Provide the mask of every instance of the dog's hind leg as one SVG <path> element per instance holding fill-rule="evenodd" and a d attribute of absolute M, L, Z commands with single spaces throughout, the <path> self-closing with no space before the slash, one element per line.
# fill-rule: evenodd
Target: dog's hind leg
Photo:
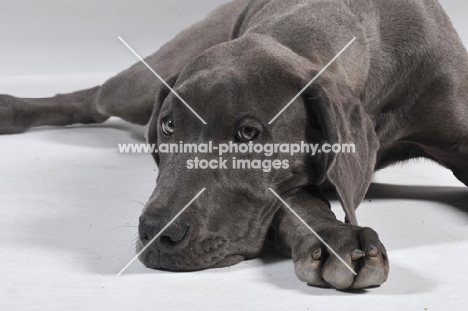
<path fill-rule="evenodd" d="M 451 88 L 460 90 L 455 94 L 452 92 L 442 92 L 438 97 L 434 96 L 434 100 L 445 104 L 437 106 L 434 113 L 423 113 L 425 109 L 429 110 L 430 102 L 421 108 L 423 111 L 417 114 L 419 119 L 413 121 L 418 129 L 412 135 L 408 140 L 418 145 L 430 159 L 434 160 L 443 166 L 451 170 L 459 180 L 468 186 L 468 99 L 468 78 L 465 87 L 456 84 Z"/>
<path fill-rule="evenodd" d="M 468 150 L 465 149 L 465 153 L 457 152 L 450 152 L 454 148 L 448 148 L 449 153 L 447 150 L 443 150 L 429 151 L 429 153 L 433 155 L 437 160 L 440 164 L 446 167 L 452 171 L 455 177 L 467 186 L 468 186 Z M 462 148 L 466 148 L 466 145 Z M 456 151 L 461 151 L 460 149 Z M 467 138 L 468 141 L 468 135 Z"/>
<path fill-rule="evenodd" d="M 76 123 L 94 123 L 103 122 L 109 117 L 97 111 L 96 100 L 96 96 L 99 91 L 99 86 L 91 89 L 76 92 L 64 95 L 57 95 L 51 98 L 18 98 L 6 95 L 0 95 L 0 134 L 11 134 L 24 132 L 31 127 L 46 125 L 66 125 Z"/>
<path fill-rule="evenodd" d="M 109 80 L 102 85 L 88 90 L 41 99 L 24 99 L 0 94 L 0 134 L 21 133 L 32 127 L 47 125 L 62 126 L 77 123 L 97 123 L 105 121 L 111 116 L 116 116 L 132 123 L 144 125 L 149 122 L 157 91 L 161 83 L 143 63 L 138 63 Z M 165 80 L 180 72 L 188 62 L 209 48 L 229 40 L 235 21 L 248 0 L 236 0 L 220 7 L 211 13 L 203 20 L 183 31 L 171 41 L 162 47 L 154 54 L 144 60 Z"/>
<path fill-rule="evenodd" d="M 468 168 L 465 168 L 465 170 L 459 170 L 457 169 L 453 170 L 454 173 L 457 178 L 467 186 L 468 186 Z"/>

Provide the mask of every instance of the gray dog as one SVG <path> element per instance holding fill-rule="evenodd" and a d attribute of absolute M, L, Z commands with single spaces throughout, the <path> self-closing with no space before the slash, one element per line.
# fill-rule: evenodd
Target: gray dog
<path fill-rule="evenodd" d="M 324 154 L 316 157 L 294 156 L 289 169 L 271 172 L 231 170 L 189 171 L 184 166 L 190 154 L 154 154 L 159 170 L 157 186 L 140 218 L 138 250 L 142 249 L 201 188 L 208 188 L 139 258 L 149 268 L 186 271 L 229 266 L 260 255 L 266 238 L 271 236 L 278 254 L 293 258 L 297 277 L 308 284 L 339 289 L 359 289 L 380 285 L 388 278 L 389 266 L 386 251 L 373 229 L 358 227 L 354 211 L 366 194 L 374 171 L 396 162 L 421 157 L 432 159 L 451 170 L 458 179 L 468 185 L 468 56 L 449 19 L 437 0 L 236 0 L 217 9 L 204 20 L 184 31 L 146 60 L 209 125 L 203 125 L 141 62 L 111 79 L 100 87 L 46 99 L 23 99 L 0 95 L 0 133 L 19 133 L 36 126 L 102 122 L 111 116 L 117 116 L 129 122 L 148 126 L 149 143 L 251 142 L 268 143 L 291 141 L 355 143 L 357 153 L 351 154 Z M 284 198 L 356 272 L 356 277 L 269 192 L 270 187 Z M 272 125 L 268 123 L 354 36 L 357 40 Z M 347 223 L 337 220 L 319 187 L 324 184 L 333 185 L 347 215 Z"/>

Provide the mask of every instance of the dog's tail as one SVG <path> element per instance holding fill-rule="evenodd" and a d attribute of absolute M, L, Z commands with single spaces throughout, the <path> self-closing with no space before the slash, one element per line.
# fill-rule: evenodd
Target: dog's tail
<path fill-rule="evenodd" d="M 32 127 L 49 125 L 56 126 L 63 126 L 78 123 L 86 124 L 103 122 L 110 117 L 97 110 L 97 99 L 100 88 L 100 86 L 67 94 L 60 94 L 50 98 L 21 98 L 5 95 L 0 95 L 0 134 L 9 134 L 20 133 L 25 131 Z"/>

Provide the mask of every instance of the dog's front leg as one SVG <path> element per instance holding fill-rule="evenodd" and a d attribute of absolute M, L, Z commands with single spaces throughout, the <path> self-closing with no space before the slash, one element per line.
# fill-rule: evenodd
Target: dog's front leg
<path fill-rule="evenodd" d="M 286 207 L 282 207 L 277 214 L 273 223 L 275 231 L 275 245 L 279 254 L 285 256 L 292 256 L 297 277 L 302 281 L 310 285 L 325 287 L 333 287 L 339 289 L 359 289 L 381 285 L 386 281 L 389 270 L 389 264 L 385 248 L 374 230 L 344 223 L 336 219 L 334 214 L 331 210 L 327 201 L 316 187 L 303 188 L 299 193 L 285 200 L 288 204 L 357 274 L 356 276 Z"/>

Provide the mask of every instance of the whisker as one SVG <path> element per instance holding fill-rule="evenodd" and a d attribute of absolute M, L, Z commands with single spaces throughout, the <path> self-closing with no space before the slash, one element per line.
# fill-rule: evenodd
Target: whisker
<path fill-rule="evenodd" d="M 131 200 L 133 201 L 140 204 L 144 207 L 146 207 L 146 204 L 143 203 L 137 200 Z"/>
<path fill-rule="evenodd" d="M 130 242 L 130 247 L 128 253 L 130 254 L 134 254 L 136 249 L 137 242 L 139 237 L 139 235 L 137 232 L 133 237 Z"/>
<path fill-rule="evenodd" d="M 117 227 L 108 231 L 109 232 L 111 232 L 117 229 L 124 228 L 138 228 L 138 226 L 120 226 L 118 227 Z"/>

